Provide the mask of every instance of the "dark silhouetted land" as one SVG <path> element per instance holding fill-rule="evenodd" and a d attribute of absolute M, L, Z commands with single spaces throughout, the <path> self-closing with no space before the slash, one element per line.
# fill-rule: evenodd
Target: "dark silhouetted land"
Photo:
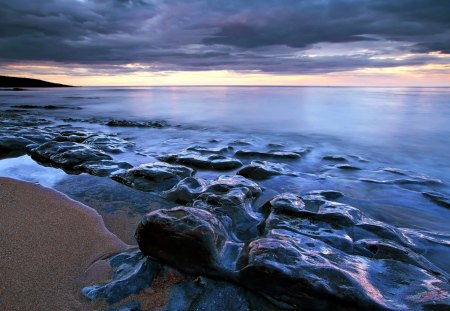
<path fill-rule="evenodd" d="M 24 78 L 14 77 L 4 76 L 0 76 L 0 87 L 71 87 L 68 85 L 66 85 L 55 83 L 45 81 L 36 79 Z"/>

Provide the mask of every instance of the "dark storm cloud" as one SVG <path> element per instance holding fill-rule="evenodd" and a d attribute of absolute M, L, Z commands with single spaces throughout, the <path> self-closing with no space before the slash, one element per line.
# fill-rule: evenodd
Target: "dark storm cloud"
<path fill-rule="evenodd" d="M 194 1 L 170 0 L 166 1 L 136 0 L 49 0 L 45 1 L 17 0 L 12 1 L 0 0 L 0 61 L 3 65 L 16 62 L 50 62 L 89 65 L 102 70 L 106 67 L 124 72 L 143 69 L 121 66 L 128 63 L 137 63 L 151 66 L 148 70 L 194 70 L 225 69 L 245 71 L 261 71 L 277 73 L 318 73 L 342 71 L 370 67 L 390 67 L 404 65 L 415 65 L 444 62 L 441 58 L 423 54 L 397 59 L 397 53 L 424 53 L 436 51 L 450 54 L 450 1 L 440 0 L 329 0 L 304 1 L 300 0 Z M 339 52 L 333 53 L 334 45 L 341 45 Z M 360 52 L 355 53 L 353 47 L 356 42 Z M 342 45 L 348 45 L 348 51 L 342 50 Z"/>

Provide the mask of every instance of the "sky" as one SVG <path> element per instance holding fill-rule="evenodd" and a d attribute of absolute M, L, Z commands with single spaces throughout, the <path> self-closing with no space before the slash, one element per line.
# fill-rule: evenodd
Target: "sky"
<path fill-rule="evenodd" d="M 450 0 L 219 0 L 0 0 L 0 74 L 36 78 L 74 85 L 307 85 L 378 86 L 450 86 Z"/>

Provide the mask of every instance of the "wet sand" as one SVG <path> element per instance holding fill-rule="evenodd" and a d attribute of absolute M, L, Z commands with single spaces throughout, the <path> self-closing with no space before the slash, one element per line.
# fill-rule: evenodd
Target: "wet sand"
<path fill-rule="evenodd" d="M 88 310 L 93 308 L 79 296 L 79 287 L 90 281 L 104 279 L 108 269 L 89 269 L 94 262 L 103 257 L 126 249 L 127 245 L 106 229 L 102 219 L 96 211 L 59 193 L 41 186 L 6 178 L 0 178 L 0 310 Z"/>

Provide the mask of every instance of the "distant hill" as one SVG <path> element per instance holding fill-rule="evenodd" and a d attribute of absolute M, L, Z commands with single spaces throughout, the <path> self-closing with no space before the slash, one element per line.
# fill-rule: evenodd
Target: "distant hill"
<path fill-rule="evenodd" d="M 0 87 L 71 87 L 68 85 L 58 84 L 36 79 L 24 78 L 14 77 L 4 76 L 0 76 Z"/>

